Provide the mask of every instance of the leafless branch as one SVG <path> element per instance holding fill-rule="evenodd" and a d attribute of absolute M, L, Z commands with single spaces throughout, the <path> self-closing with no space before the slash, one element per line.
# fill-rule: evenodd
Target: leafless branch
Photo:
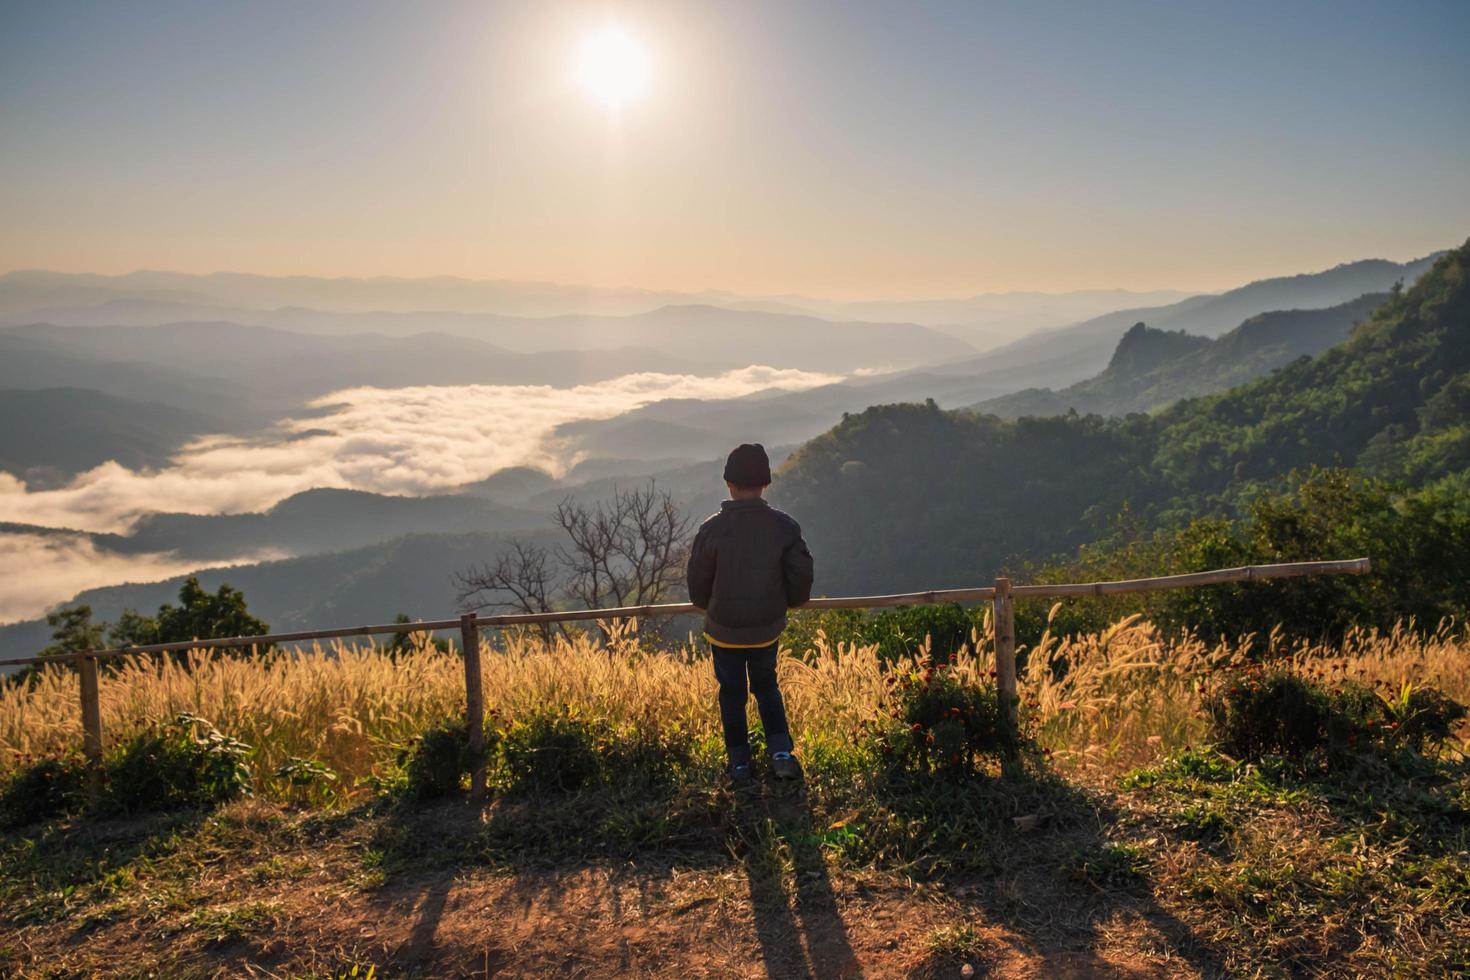
<path fill-rule="evenodd" d="M 586 505 L 569 496 L 559 504 L 553 517 L 568 541 L 552 553 L 515 541 L 511 550 L 489 565 L 476 566 L 455 576 L 462 609 L 479 609 L 491 605 L 523 612 L 551 611 L 558 598 L 587 609 L 658 603 L 681 594 L 691 521 L 670 496 L 650 480 L 645 486 L 626 490 L 615 487 L 612 497 Z"/>
<path fill-rule="evenodd" d="M 454 574 L 458 607 L 465 612 L 492 608 L 520 613 L 537 613 L 553 611 L 552 601 L 557 589 L 557 574 L 550 564 L 550 557 L 544 548 L 513 539 L 509 550 L 499 555 L 493 563 L 483 563 Z M 549 624 L 541 624 L 542 637 L 549 641 L 553 632 Z"/>

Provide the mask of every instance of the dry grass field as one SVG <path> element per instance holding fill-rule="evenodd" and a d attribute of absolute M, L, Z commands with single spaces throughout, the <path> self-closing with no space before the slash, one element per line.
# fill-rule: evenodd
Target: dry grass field
<path fill-rule="evenodd" d="M 185 711 L 244 744 L 253 798 L 202 811 L 116 817 L 69 816 L 7 832 L 0 856 L 0 970 L 25 976 L 149 975 L 389 976 L 598 974 L 804 976 L 959 976 L 963 967 L 989 975 L 1426 975 L 1470 967 L 1470 791 L 1464 726 L 1411 771 L 1374 762 L 1344 774 L 1304 774 L 1238 760 L 1213 749 L 1204 699 L 1248 662 L 1265 657 L 1326 690 L 1354 682 L 1395 698 L 1408 683 L 1470 702 L 1470 640 L 1460 630 L 1355 632 L 1329 647 L 1264 636 L 1231 643 L 1164 637 L 1148 623 L 1129 619 L 1096 636 L 1044 640 L 1024 656 L 1022 718 L 1035 751 L 1006 776 L 993 764 L 968 780 L 890 781 L 868 725 L 891 709 L 894 676 L 923 676 L 925 655 L 885 665 L 874 648 L 827 641 L 782 659 L 781 678 L 809 779 L 795 796 L 767 786 L 753 799 L 735 799 L 723 788 L 713 674 L 697 652 L 644 650 L 633 631 L 545 643 L 533 635 L 498 638 L 483 673 L 491 741 L 509 755 L 538 717 L 587 733 L 602 774 L 571 787 L 517 783 L 506 761 L 484 807 L 459 799 L 419 806 L 404 800 L 405 760 L 420 733 L 463 712 L 463 662 L 424 639 L 396 658 L 373 646 L 341 645 L 261 662 L 203 658 L 125 663 L 102 678 L 101 705 L 110 746 Z M 53 668 L 30 684 L 0 688 L 0 773 L 75 752 L 82 736 L 73 674 Z M 989 684 L 991 653 L 983 641 L 959 654 L 951 672 L 964 686 Z M 656 746 L 659 760 L 649 768 L 628 746 Z"/>

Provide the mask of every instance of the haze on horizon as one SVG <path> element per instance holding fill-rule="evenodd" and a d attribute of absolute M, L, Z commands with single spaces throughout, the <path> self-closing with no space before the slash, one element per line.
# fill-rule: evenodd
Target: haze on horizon
<path fill-rule="evenodd" d="M 142 268 L 334 276 L 437 276 L 862 299 L 955 296 L 1001 290 L 1217 289 L 1372 256 L 1403 260 L 1458 242 L 1470 215 L 1462 177 L 1470 168 L 1469 7 L 1459 2 L 1267 4 L 866 4 L 310 4 L 199 5 L 151 2 L 6 5 L 0 12 L 0 268 L 119 273 Z M 609 30 L 615 33 L 610 77 L 587 87 L 586 45 Z"/>

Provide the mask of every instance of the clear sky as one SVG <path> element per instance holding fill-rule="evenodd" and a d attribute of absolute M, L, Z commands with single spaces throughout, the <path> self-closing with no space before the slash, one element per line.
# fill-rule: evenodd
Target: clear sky
<path fill-rule="evenodd" d="M 1404 259 L 1465 241 L 1470 227 L 1470 1 L 919 3 L 882 2 L 442 3 L 13 1 L 0 4 L 0 269 L 246 271 L 274 274 L 460 276 L 842 297 L 921 297 L 1010 289 L 1213 288 L 1375 256 Z M 584 42 L 614 25 L 645 58 L 646 85 L 616 109 L 591 96 L 578 75 Z"/>

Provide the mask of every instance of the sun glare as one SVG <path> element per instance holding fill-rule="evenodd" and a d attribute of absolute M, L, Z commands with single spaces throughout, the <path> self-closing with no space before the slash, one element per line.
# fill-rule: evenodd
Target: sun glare
<path fill-rule="evenodd" d="M 640 95 L 647 87 L 650 74 L 650 64 L 647 51 L 639 41 L 624 31 L 614 28 L 608 28 L 586 38 L 580 49 L 579 78 L 587 93 L 610 108 L 618 108 Z"/>

